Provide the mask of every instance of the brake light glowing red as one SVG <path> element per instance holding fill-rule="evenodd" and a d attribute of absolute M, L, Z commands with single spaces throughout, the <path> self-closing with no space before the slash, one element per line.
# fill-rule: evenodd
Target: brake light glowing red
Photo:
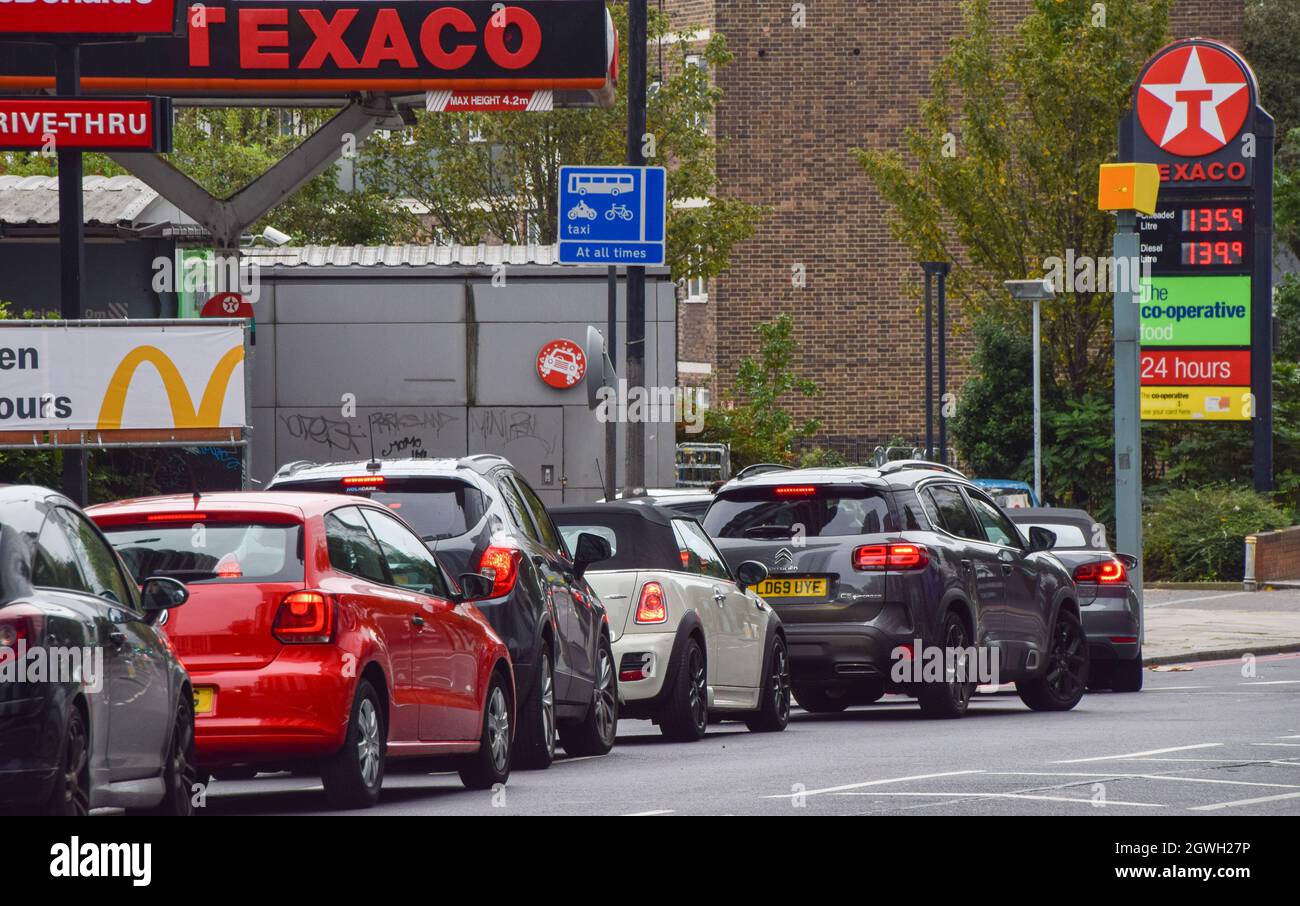
<path fill-rule="evenodd" d="M 1073 574 L 1076 582 L 1103 584 L 1115 584 L 1127 582 L 1127 572 L 1123 563 L 1117 559 L 1106 561 L 1082 564 L 1076 567 Z"/>
<path fill-rule="evenodd" d="M 384 476 L 376 475 L 367 475 L 365 476 L 353 476 L 345 477 L 341 480 L 344 487 L 357 487 L 361 486 L 370 487 L 375 487 L 382 486 L 385 482 Z"/>
<path fill-rule="evenodd" d="M 814 486 L 779 486 L 774 489 L 774 494 L 778 497 L 798 497 L 813 496 L 818 489 Z"/>
<path fill-rule="evenodd" d="M 648 582 L 643 585 L 634 621 L 639 624 L 653 624 L 666 622 L 668 617 L 665 593 L 659 582 Z"/>
<path fill-rule="evenodd" d="M 207 520 L 207 515 L 202 513 L 182 512 L 184 513 L 165 513 L 149 514 L 146 518 L 146 522 L 199 522 Z"/>
<path fill-rule="evenodd" d="M 334 627 L 334 606 L 331 596 L 315 591 L 297 591 L 286 596 L 278 609 L 271 632 L 280 642 L 288 644 L 318 644 L 332 642 Z"/>
<path fill-rule="evenodd" d="M 226 554 L 218 563 L 215 571 L 218 578 L 238 578 L 242 577 L 242 568 L 240 564 L 233 554 Z"/>
<path fill-rule="evenodd" d="M 479 564 L 479 572 L 493 581 L 493 589 L 490 597 L 494 598 L 501 597 L 510 593 L 517 579 L 519 566 L 522 559 L 522 552 L 517 549 L 493 544 L 484 551 Z"/>
<path fill-rule="evenodd" d="M 861 571 L 925 569 L 929 562 L 928 550 L 922 545 L 907 543 L 895 543 L 893 544 L 867 545 L 856 548 L 853 555 L 854 569 Z"/>

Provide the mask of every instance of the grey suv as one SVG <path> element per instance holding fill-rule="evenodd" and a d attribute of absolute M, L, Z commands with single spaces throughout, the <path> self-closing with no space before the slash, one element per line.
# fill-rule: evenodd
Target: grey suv
<path fill-rule="evenodd" d="M 874 701 L 888 691 L 915 695 L 927 716 L 961 717 L 980 681 L 1015 682 L 1022 700 L 1035 710 L 1070 710 L 1081 700 L 1089 674 L 1088 646 L 1080 622 L 1077 592 L 1069 571 L 1050 552 L 1055 535 L 1035 526 L 1026 538 L 986 494 L 955 470 L 933 463 L 901 460 L 880 467 L 773 471 L 729 482 L 719 492 L 703 523 L 733 567 L 753 559 L 767 566 L 771 576 L 755 589 L 778 613 L 787 630 L 793 692 L 800 705 L 811 712 L 832 712 Z"/>

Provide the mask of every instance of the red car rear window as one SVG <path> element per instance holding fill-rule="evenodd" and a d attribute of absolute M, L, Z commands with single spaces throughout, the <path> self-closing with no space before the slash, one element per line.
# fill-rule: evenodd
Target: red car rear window
<path fill-rule="evenodd" d="M 139 582 L 152 576 L 169 576 L 191 584 L 207 582 L 286 582 L 303 581 L 305 572 L 301 524 L 259 523 L 250 521 L 183 524 L 162 523 L 133 526 L 106 526 L 103 531 Z"/>

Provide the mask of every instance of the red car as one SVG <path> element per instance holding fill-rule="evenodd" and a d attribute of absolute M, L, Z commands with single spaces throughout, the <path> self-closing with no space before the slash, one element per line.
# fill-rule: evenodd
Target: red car
<path fill-rule="evenodd" d="M 467 788 L 487 788 L 506 781 L 510 767 L 514 705 L 512 670 L 505 645 L 411 529 L 386 507 L 361 499 L 323 494 L 270 492 L 148 498 L 98 506 L 88 511 L 140 581 L 152 576 L 171 576 L 189 584 L 188 606 L 169 614 L 165 629 L 193 681 L 196 707 L 195 756 L 200 768 L 210 771 L 319 767 L 328 798 L 336 808 L 362 808 L 377 802 L 387 757 L 451 757 Z M 461 580 L 472 596 L 489 580 L 468 575 Z"/>

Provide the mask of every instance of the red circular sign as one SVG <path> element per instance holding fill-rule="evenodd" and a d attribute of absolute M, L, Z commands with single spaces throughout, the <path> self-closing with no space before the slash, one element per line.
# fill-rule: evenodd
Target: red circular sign
<path fill-rule="evenodd" d="M 1183 157 L 1200 157 L 1217 152 L 1237 136 L 1245 122 L 1252 104 L 1247 73 L 1232 56 L 1218 48 L 1202 44 L 1175 46 L 1161 55 L 1148 67 L 1138 88 L 1137 111 L 1144 132 L 1155 144 L 1168 153 Z"/>
<path fill-rule="evenodd" d="M 205 303 L 200 313 L 202 318 L 254 318 L 254 312 L 251 303 L 244 297 L 238 293 L 228 292 L 215 295 Z"/>
<path fill-rule="evenodd" d="M 579 344 L 567 339 L 556 339 L 542 347 L 537 356 L 536 367 L 540 378 L 549 386 L 559 389 L 567 389 L 573 387 L 584 378 L 587 368 L 586 356 Z"/>

